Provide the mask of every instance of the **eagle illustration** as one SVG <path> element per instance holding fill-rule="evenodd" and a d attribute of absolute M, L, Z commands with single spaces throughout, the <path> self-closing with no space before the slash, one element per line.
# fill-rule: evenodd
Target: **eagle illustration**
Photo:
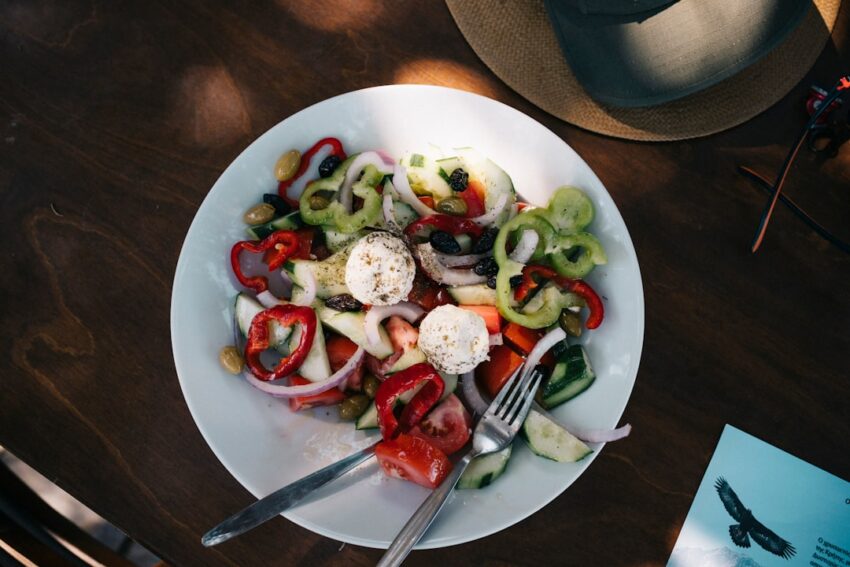
<path fill-rule="evenodd" d="M 739 523 L 730 526 L 729 531 L 732 541 L 739 547 L 750 548 L 750 542 L 748 534 L 764 549 L 785 559 L 792 557 L 797 552 L 791 543 L 783 539 L 756 520 L 751 511 L 744 506 L 729 484 L 723 477 L 719 477 L 715 484 L 719 497 L 730 516 Z"/>

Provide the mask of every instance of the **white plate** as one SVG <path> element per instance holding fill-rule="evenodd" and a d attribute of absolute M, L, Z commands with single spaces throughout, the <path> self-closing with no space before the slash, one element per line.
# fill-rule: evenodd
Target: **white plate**
<path fill-rule="evenodd" d="M 644 331 L 644 302 L 637 258 L 623 219 L 600 180 L 572 149 L 544 126 L 513 108 L 478 95 L 440 87 L 404 85 L 373 88 L 344 94 L 307 108 L 279 123 L 249 146 L 222 174 L 197 212 L 184 243 L 176 271 L 172 295 L 171 326 L 174 360 L 186 402 L 203 436 L 222 464 L 253 496 L 263 496 L 369 443 L 368 436 L 335 419 L 335 409 L 290 413 L 286 402 L 270 398 L 219 368 L 218 349 L 231 342 L 230 308 L 238 289 L 230 273 L 228 251 L 234 242 L 245 238 L 241 214 L 265 192 L 276 191 L 272 168 L 281 153 L 292 148 L 304 149 L 323 136 L 340 137 L 349 153 L 380 148 L 397 157 L 406 150 L 428 149 L 430 144 L 445 148 L 473 146 L 508 172 L 520 194 L 532 203 L 546 203 L 553 189 L 568 183 L 583 188 L 593 200 L 597 214 L 591 228 L 605 246 L 610 263 L 595 270 L 589 280 L 605 301 L 606 317 L 600 329 L 585 334 L 584 341 L 598 376 L 591 389 L 554 411 L 565 424 L 596 428 L 615 427 L 628 401 L 638 370 Z M 520 441 L 504 476 L 486 489 L 457 491 L 417 548 L 449 546 L 480 538 L 508 527 L 536 512 L 571 485 L 600 451 L 578 463 L 558 464 L 533 455 Z M 325 489 L 320 495 L 284 514 L 288 519 L 323 536 L 358 545 L 385 548 L 429 492 L 411 483 L 382 477 L 374 460 Z M 209 518 L 210 528 L 223 518 Z"/>

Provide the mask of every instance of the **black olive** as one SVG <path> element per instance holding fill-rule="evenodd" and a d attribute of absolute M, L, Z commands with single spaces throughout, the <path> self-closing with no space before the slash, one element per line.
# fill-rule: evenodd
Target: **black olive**
<path fill-rule="evenodd" d="M 334 310 L 347 312 L 358 311 L 362 310 L 363 304 L 347 293 L 335 296 L 331 297 L 326 300 L 326 305 Z"/>
<path fill-rule="evenodd" d="M 287 214 L 291 211 L 291 207 L 280 196 L 276 194 L 269 193 L 263 195 L 263 202 L 271 205 L 275 208 L 276 214 L 282 216 Z"/>
<path fill-rule="evenodd" d="M 494 275 L 490 276 L 489 276 L 486 283 L 488 287 L 492 289 L 496 289 L 497 287 L 497 277 Z"/>
<path fill-rule="evenodd" d="M 340 165 L 341 161 L 339 157 L 334 155 L 330 155 L 321 162 L 319 166 L 319 173 L 320 177 L 325 178 L 331 176 L 336 168 Z"/>
<path fill-rule="evenodd" d="M 468 185 L 469 174 L 461 168 L 456 168 L 451 174 L 449 178 L 449 184 L 452 190 L 459 192 L 465 191 Z"/>
<path fill-rule="evenodd" d="M 482 254 L 488 252 L 492 249 L 499 232 L 499 228 L 491 227 L 486 230 L 477 241 L 472 248 L 472 252 L 476 254 Z"/>
<path fill-rule="evenodd" d="M 429 237 L 429 241 L 433 248 L 439 252 L 447 254 L 458 254 L 461 250 L 461 246 L 452 235 L 446 232 L 438 230 L 434 230 Z"/>
<path fill-rule="evenodd" d="M 512 276 L 509 280 L 509 284 L 511 288 L 515 288 L 516 287 L 523 281 L 523 276 L 521 275 L 514 275 L 516 276 Z"/>
<path fill-rule="evenodd" d="M 473 270 L 476 275 L 481 275 L 492 276 L 497 274 L 499 269 L 498 265 L 493 257 L 486 257 L 477 262 L 473 267 Z"/>

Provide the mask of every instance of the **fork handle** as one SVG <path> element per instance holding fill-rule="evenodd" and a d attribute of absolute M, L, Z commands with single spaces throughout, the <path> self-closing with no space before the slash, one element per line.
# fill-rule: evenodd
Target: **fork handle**
<path fill-rule="evenodd" d="M 403 527 L 377 565 L 379 567 L 399 566 L 426 531 L 445 503 L 463 473 L 472 460 L 479 454 L 471 449 L 455 466 L 449 475 L 427 498 Z"/>

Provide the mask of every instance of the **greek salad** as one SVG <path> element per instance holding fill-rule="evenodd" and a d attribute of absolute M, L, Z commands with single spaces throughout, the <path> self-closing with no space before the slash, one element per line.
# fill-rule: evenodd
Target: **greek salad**
<path fill-rule="evenodd" d="M 538 391 L 536 403 L 520 432 L 533 453 L 560 462 L 578 461 L 592 452 L 585 442 L 614 440 L 628 434 L 628 426 L 612 431 L 567 431 L 545 411 L 575 398 L 592 385 L 596 377 L 586 351 L 574 339 L 604 323 L 604 303 L 584 278 L 607 259 L 602 244 L 587 229 L 594 217 L 594 205 L 581 189 L 567 186 L 557 189 L 545 207 L 519 202 L 511 179 L 499 166 L 472 148 L 461 148 L 439 157 L 416 152 L 394 157 L 377 150 L 348 155 L 340 139 L 323 138 L 306 151 L 288 150 L 274 166 L 279 188 L 245 212 L 246 238 L 231 246 L 230 266 L 242 289 L 234 301 L 235 343 L 220 350 L 221 366 L 267 394 L 287 399 L 292 412 L 331 404 L 359 430 L 378 429 L 383 439 L 375 451 L 384 473 L 435 488 L 453 467 L 449 457 L 468 443 L 473 419 L 521 365 L 546 371 L 546 379 Z M 460 489 L 488 486 L 506 470 L 512 448 L 474 460 L 459 482 Z"/>

